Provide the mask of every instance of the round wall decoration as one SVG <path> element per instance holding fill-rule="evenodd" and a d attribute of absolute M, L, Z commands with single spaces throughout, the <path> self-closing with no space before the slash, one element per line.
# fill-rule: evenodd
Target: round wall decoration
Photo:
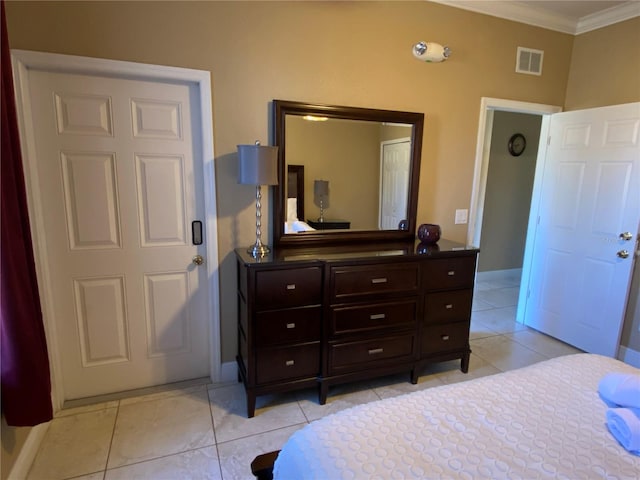
<path fill-rule="evenodd" d="M 526 147 L 526 139 L 522 133 L 516 133 L 510 137 L 508 144 L 508 149 L 509 153 L 513 156 L 520 156 L 524 151 Z"/>

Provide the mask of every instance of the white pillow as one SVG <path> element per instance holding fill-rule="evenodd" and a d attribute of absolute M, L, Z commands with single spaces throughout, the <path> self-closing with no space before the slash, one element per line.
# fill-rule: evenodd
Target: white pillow
<path fill-rule="evenodd" d="M 297 198 L 288 198 L 287 201 L 287 222 L 294 222 L 298 220 L 297 213 Z"/>
<path fill-rule="evenodd" d="M 305 222 L 301 221 L 296 221 L 291 224 L 291 228 L 293 232 L 298 232 L 313 231 L 316 230 L 313 228 Z"/>

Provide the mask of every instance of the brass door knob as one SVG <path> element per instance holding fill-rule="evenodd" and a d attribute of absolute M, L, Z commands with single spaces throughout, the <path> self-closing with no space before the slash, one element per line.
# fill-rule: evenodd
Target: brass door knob
<path fill-rule="evenodd" d="M 204 258 L 200 255 L 195 255 L 192 259 L 193 264 L 194 264 L 198 266 L 203 264 L 204 262 Z"/>
<path fill-rule="evenodd" d="M 629 257 L 629 252 L 626 250 L 621 250 L 617 252 L 617 256 L 620 258 L 625 259 Z"/>

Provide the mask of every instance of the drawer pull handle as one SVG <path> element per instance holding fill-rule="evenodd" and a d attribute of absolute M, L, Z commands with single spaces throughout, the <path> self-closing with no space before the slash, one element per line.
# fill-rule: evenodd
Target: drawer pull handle
<path fill-rule="evenodd" d="M 285 362 L 285 365 L 288 366 L 293 366 L 295 362 L 293 361 L 295 360 L 289 360 Z"/>
<path fill-rule="evenodd" d="M 369 355 L 380 354 L 378 353 L 383 353 L 383 348 L 378 348 L 374 349 L 369 349 L 368 351 Z"/>
<path fill-rule="evenodd" d="M 448 336 L 450 335 L 442 335 L 441 337 L 443 341 L 448 341 L 450 337 Z"/>
<path fill-rule="evenodd" d="M 295 327 L 295 323 L 287 323 L 286 326 L 287 329 L 294 329 Z"/>
<path fill-rule="evenodd" d="M 387 283 L 387 278 L 381 277 L 383 278 L 375 278 L 371 279 L 371 283 L 374 284 L 378 284 Z"/>
<path fill-rule="evenodd" d="M 371 320 L 384 319 L 386 315 L 383 313 L 379 314 L 374 314 L 370 315 L 370 318 Z"/>
<path fill-rule="evenodd" d="M 287 290 L 294 290 L 296 289 L 296 285 L 294 284 L 287 284 L 286 287 Z"/>
<path fill-rule="evenodd" d="M 455 271 L 453 270 L 449 271 L 447 273 L 448 276 L 453 276 L 455 275 Z"/>
<path fill-rule="evenodd" d="M 445 307 L 445 309 L 449 309 L 447 310 L 453 309 L 453 304 L 446 304 Z"/>

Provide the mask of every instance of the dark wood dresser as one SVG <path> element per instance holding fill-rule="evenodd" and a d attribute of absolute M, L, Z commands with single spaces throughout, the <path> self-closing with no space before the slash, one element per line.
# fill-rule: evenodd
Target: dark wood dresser
<path fill-rule="evenodd" d="M 412 243 L 277 250 L 260 259 L 253 259 L 244 248 L 236 250 L 238 269 L 238 356 L 239 377 L 246 387 L 248 416 L 254 416 L 256 395 L 318 386 L 320 405 L 325 403 L 331 385 L 405 371 L 409 373 L 411 382 L 416 383 L 422 367 L 430 363 L 460 358 L 462 371 L 467 373 L 469 364 L 469 330 L 476 261 L 478 249 L 441 239 L 437 245 L 427 247 Z"/>
<path fill-rule="evenodd" d="M 351 222 L 346 220 L 326 220 L 322 221 L 316 220 L 306 220 L 309 225 L 317 230 L 338 229 L 349 229 Z"/>

